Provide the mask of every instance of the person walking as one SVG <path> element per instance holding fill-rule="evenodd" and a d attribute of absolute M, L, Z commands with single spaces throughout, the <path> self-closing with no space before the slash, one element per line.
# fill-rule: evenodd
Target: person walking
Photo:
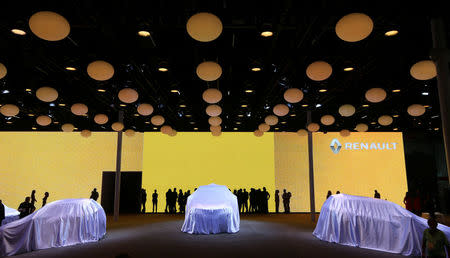
<path fill-rule="evenodd" d="M 280 200 L 279 197 L 280 199 L 279 194 L 279 190 L 276 190 L 275 193 L 275 203 L 276 213 L 279 213 L 279 204 Z"/>
<path fill-rule="evenodd" d="M 156 189 L 155 189 L 153 194 L 152 195 L 152 211 L 153 213 L 157 213 L 157 208 L 158 198 L 158 194 Z"/>
<path fill-rule="evenodd" d="M 35 204 L 37 201 L 37 199 L 35 197 L 36 190 L 32 190 L 31 195 L 31 203 L 30 201 L 31 206 L 30 213 L 33 213 L 36 209 Z"/>
<path fill-rule="evenodd" d="M 428 223 L 429 228 L 425 229 L 423 233 L 422 244 L 422 257 L 426 257 L 445 258 L 447 253 L 447 257 L 450 257 L 450 246 L 447 238 L 445 234 L 437 228 L 437 222 L 433 215 L 429 218 Z"/>

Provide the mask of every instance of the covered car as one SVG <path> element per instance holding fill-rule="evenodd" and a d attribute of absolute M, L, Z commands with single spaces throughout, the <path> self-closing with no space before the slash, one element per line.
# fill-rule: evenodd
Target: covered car
<path fill-rule="evenodd" d="M 185 219 L 181 231 L 192 234 L 205 234 L 228 233 L 235 233 L 239 231 L 240 223 L 239 210 L 236 196 L 225 186 L 213 184 L 201 186 L 192 194 L 188 198 L 185 213 Z"/>
<path fill-rule="evenodd" d="M 11 222 L 19 219 L 20 212 L 3 204 L 5 209 L 5 217 L 2 221 L 0 226 L 4 225 Z"/>
<path fill-rule="evenodd" d="M 367 197 L 355 196 L 343 194 L 337 194 L 329 197 L 322 206 L 318 222 L 314 231 L 313 235 L 322 240 L 340 244 L 406 255 L 421 255 L 422 238 L 424 230 L 428 227 L 427 220 L 412 213 L 397 204 L 384 200 Z M 439 223 L 438 227 L 449 239 L 450 235 L 450 228 Z"/>
<path fill-rule="evenodd" d="M 12 222 L 0 227 L 0 256 L 8 256 L 36 250 L 57 247 L 68 246 L 77 244 L 97 241 L 105 235 L 106 231 L 106 216 L 104 211 L 100 204 L 91 199 L 64 199 L 50 203 L 33 213 L 21 219 Z"/>

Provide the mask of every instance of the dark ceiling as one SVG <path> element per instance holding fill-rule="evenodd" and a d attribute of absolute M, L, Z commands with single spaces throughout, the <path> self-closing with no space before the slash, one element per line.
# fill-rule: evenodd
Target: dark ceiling
<path fill-rule="evenodd" d="M 33 127 L 40 131 L 59 131 L 62 123 L 72 123 L 79 129 L 89 129 L 95 131 L 111 131 L 110 124 L 116 120 L 120 109 L 125 111 L 125 128 L 133 128 L 139 131 L 155 131 L 154 126 L 147 123 L 151 117 L 135 116 L 138 103 L 147 102 L 155 107 L 155 114 L 163 115 L 169 125 L 178 131 L 209 131 L 208 117 L 204 109 L 208 106 L 202 99 L 202 92 L 209 87 L 219 88 L 225 97 L 219 103 L 222 107 L 223 131 L 254 131 L 276 104 L 285 103 L 283 93 L 287 88 L 296 87 L 303 90 L 305 97 L 300 103 L 290 105 L 290 111 L 271 131 L 295 131 L 306 126 L 306 110 L 312 110 L 312 122 L 319 122 L 321 115 L 330 114 L 336 118 L 336 123 L 330 126 L 322 126 L 321 131 L 335 131 L 354 128 L 357 123 L 368 123 L 370 131 L 415 130 L 430 131 L 440 127 L 439 106 L 435 79 L 428 81 L 417 81 L 410 76 L 409 69 L 417 61 L 428 59 L 432 44 L 429 19 L 445 9 L 441 2 L 417 7 L 393 6 L 391 1 L 375 1 L 370 5 L 363 1 L 273 1 L 269 4 L 258 1 L 193 1 L 61 1 L 16 1 L 0 9 L 0 60 L 8 69 L 8 75 L 0 81 L 0 104 L 12 103 L 20 107 L 19 115 L 12 118 L 0 117 L 0 131 L 31 131 Z M 71 25 L 70 35 L 64 40 L 53 42 L 43 40 L 35 36 L 27 26 L 30 15 L 43 10 L 54 11 L 64 16 Z M 368 38 L 356 43 L 344 42 L 337 37 L 333 27 L 342 16 L 353 12 L 364 12 L 374 21 L 374 29 Z M 186 32 L 185 25 L 189 16 L 202 11 L 212 12 L 220 18 L 224 26 L 223 31 L 219 38 L 209 43 L 196 42 Z M 86 65 L 95 60 L 106 60 L 115 66 L 114 78 L 104 82 L 96 81 L 87 76 Z M 195 75 L 195 67 L 204 60 L 215 60 L 222 66 L 223 74 L 219 80 L 207 84 Z M 322 59 L 333 66 L 333 75 L 321 83 L 310 80 L 304 72 L 309 63 Z M 52 106 L 35 98 L 35 90 L 43 86 L 50 86 L 58 89 L 59 97 Z M 138 102 L 121 107 L 116 92 L 125 87 L 132 87 L 140 93 Z M 373 87 L 383 87 L 388 93 L 387 99 L 377 104 L 367 103 L 363 93 Z M 406 108 L 415 103 L 429 105 L 425 114 L 418 119 L 407 115 Z M 70 111 L 71 103 L 84 102 L 89 108 L 88 117 L 74 116 Z M 338 107 L 343 104 L 353 104 L 357 110 L 351 118 L 340 117 Z M 35 117 L 42 114 L 50 114 L 57 123 L 44 127 L 36 125 Z M 389 127 L 371 123 L 384 114 L 399 115 Z M 111 121 L 104 126 L 96 125 L 92 118 L 98 113 L 106 113 Z M 274 36 L 267 38 L 261 37 L 260 33 L 265 24 L 271 25 Z M 10 32 L 15 27 L 27 32 L 23 37 Z M 151 31 L 151 37 L 141 37 L 136 34 L 140 30 Z M 384 32 L 397 29 L 400 34 L 386 38 Z M 169 72 L 160 72 L 156 69 L 164 62 L 168 67 Z M 253 66 L 262 67 L 260 73 L 249 70 Z M 356 69 L 348 73 L 342 70 L 350 65 Z M 66 71 L 65 66 L 77 67 L 77 71 Z M 393 93 L 392 89 L 401 89 L 400 93 Z M 423 91 L 429 92 L 428 96 L 421 95 Z M 318 89 L 328 89 L 323 94 Z M 2 94 L 6 88 L 10 93 Z"/>

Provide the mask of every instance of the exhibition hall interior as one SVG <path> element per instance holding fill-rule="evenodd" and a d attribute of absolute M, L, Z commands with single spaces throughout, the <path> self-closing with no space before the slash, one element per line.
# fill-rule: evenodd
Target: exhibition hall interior
<path fill-rule="evenodd" d="M 228 0 L 72 1 L 41 0 L 28 2 L 9 1 L 0 7 L 0 257 L 403 257 L 448 257 L 450 232 L 450 51 L 450 21 L 444 0 L 416 6 L 397 5 L 392 1 L 232 1 Z"/>

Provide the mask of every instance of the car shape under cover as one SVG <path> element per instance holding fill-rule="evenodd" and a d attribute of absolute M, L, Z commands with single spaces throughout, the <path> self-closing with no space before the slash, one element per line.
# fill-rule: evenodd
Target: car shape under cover
<path fill-rule="evenodd" d="M 35 250 L 57 247 L 69 246 L 77 244 L 97 241 L 105 235 L 106 231 L 106 216 L 104 211 L 100 204 L 91 199 L 65 199 L 49 203 L 40 209 L 29 215 L 21 219 L 12 222 L 0 227 L 0 256 L 8 256 L 28 252 Z"/>
<path fill-rule="evenodd" d="M 5 217 L 2 221 L 0 226 L 7 224 L 11 222 L 19 219 L 20 212 L 3 204 L 5 209 Z"/>
<path fill-rule="evenodd" d="M 321 209 L 319 219 L 315 229 L 313 235 L 322 240 L 350 246 L 358 247 L 406 255 L 421 255 L 422 238 L 424 230 L 428 227 L 427 220 L 414 214 L 395 203 L 386 200 L 341 194 L 331 196 L 326 200 Z M 442 224 L 438 224 L 438 229 L 442 231 L 449 239 L 450 235 L 450 228 Z"/>
<path fill-rule="evenodd" d="M 228 233 L 235 233 L 239 231 L 240 223 L 239 210 L 237 200 L 237 198 L 226 186 L 213 184 L 201 186 L 192 194 L 188 198 L 185 213 L 185 220 L 181 230 L 184 232 L 192 234 L 205 234 Z"/>

